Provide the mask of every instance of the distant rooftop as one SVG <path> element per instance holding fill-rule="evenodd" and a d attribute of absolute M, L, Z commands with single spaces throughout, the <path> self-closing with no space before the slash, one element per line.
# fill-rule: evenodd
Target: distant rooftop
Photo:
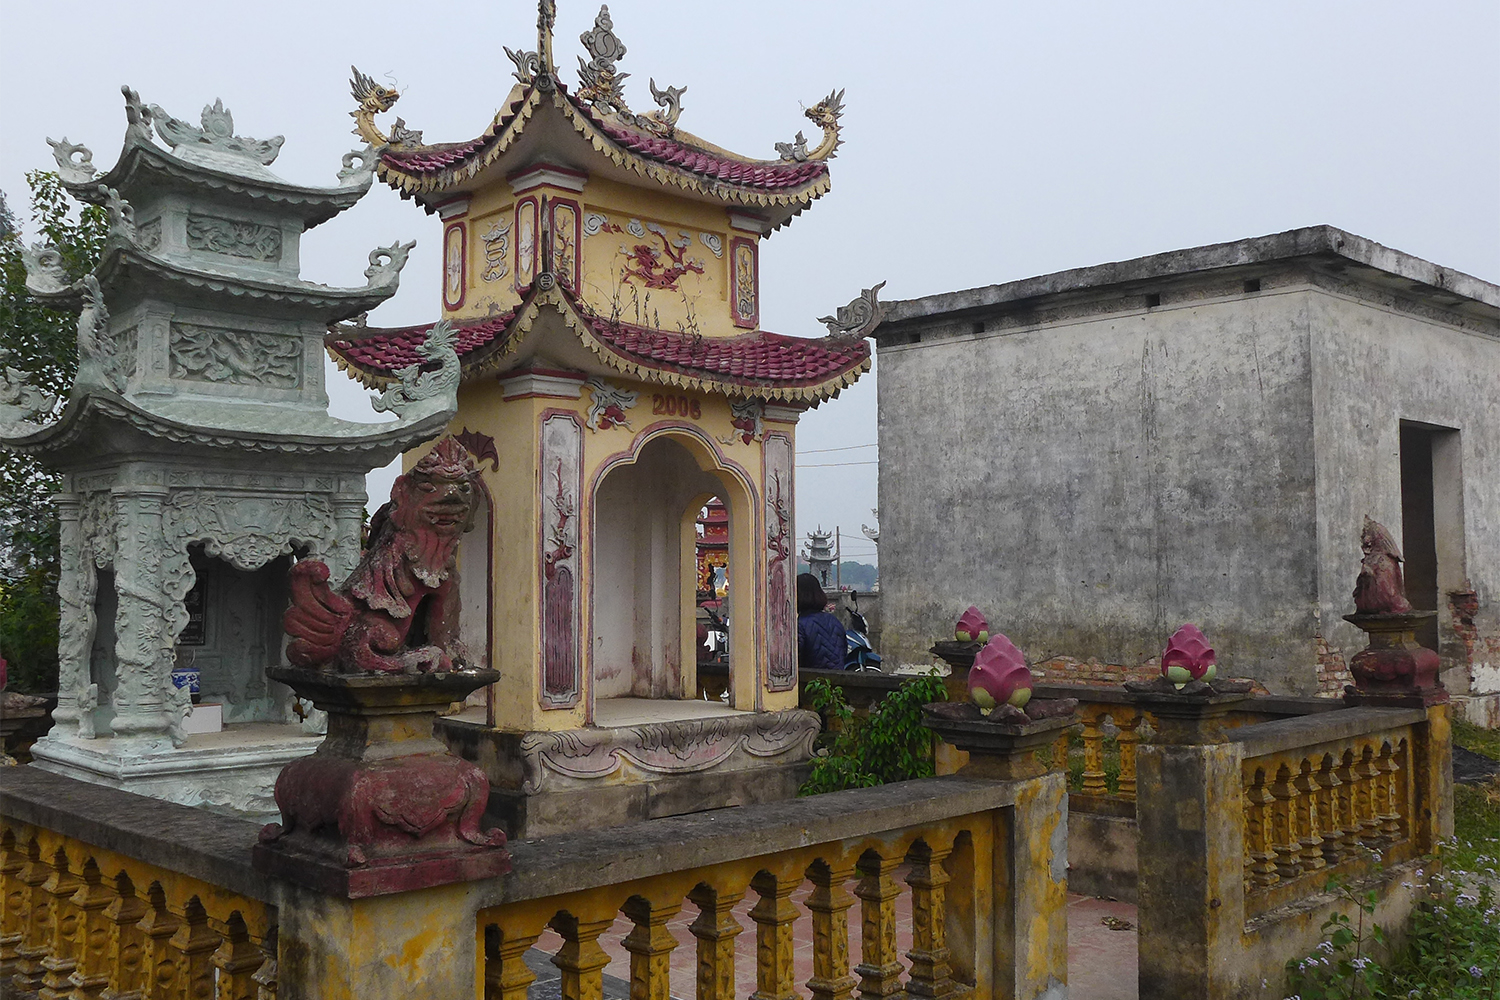
<path fill-rule="evenodd" d="M 1500 285 L 1433 263 L 1330 226 L 1315 226 L 1254 238 L 1162 253 L 981 287 L 894 302 L 882 326 L 955 314 L 984 312 L 1043 298 L 1129 286 L 1135 292 L 1140 284 L 1201 274 L 1303 260 L 1332 273 L 1340 273 L 1428 301 L 1444 308 L 1491 320 L 1500 320 Z"/>

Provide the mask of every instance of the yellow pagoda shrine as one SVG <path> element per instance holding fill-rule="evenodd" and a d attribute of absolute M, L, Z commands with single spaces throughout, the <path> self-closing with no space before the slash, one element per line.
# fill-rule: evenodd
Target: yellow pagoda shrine
<path fill-rule="evenodd" d="M 728 712 L 811 750 L 797 701 L 793 507 L 795 426 L 801 412 L 837 395 L 871 366 L 867 337 L 881 317 L 873 289 L 828 319 L 829 335 L 814 340 L 761 330 L 759 265 L 762 241 L 830 189 L 828 161 L 840 144 L 841 91 L 804 112 L 824 133 L 812 149 L 800 132 L 766 161 L 737 156 L 677 128 L 685 87 L 650 88 L 658 110 L 638 115 L 626 103 L 618 62 L 626 52 L 604 7 L 582 41 L 577 90 L 561 82 L 551 53 L 555 3 L 542 0 L 536 51 L 510 51 L 517 81 L 492 121 L 471 141 L 428 144 L 399 118 L 387 133 L 375 122 L 399 97 L 355 69 L 356 131 L 380 150 L 376 175 L 442 221 L 443 278 L 441 319 L 397 330 L 347 324 L 330 330 L 327 348 L 340 366 L 368 388 L 384 388 L 423 358 L 419 350 L 438 323 L 451 328 L 463 368 L 458 410 L 450 429 L 485 469 L 488 531 L 473 531 L 460 553 L 465 641 L 475 662 L 503 674 L 489 694 L 488 726 L 511 735 L 515 782 L 492 768 L 495 784 L 537 787 L 558 777 L 581 780 L 576 733 L 699 717 L 708 706 L 670 708 L 697 696 L 696 517 L 708 502 L 721 501 L 728 514 L 728 595 L 721 610 L 730 621 Z M 609 744 L 605 765 L 650 778 L 651 766 Z M 615 742 L 639 744 L 638 732 Z"/>

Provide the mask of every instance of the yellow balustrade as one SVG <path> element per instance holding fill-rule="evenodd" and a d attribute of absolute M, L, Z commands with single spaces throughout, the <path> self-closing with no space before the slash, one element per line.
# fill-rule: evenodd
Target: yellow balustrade
<path fill-rule="evenodd" d="M 277 993 L 275 951 L 277 915 L 273 906 L 184 874 L 155 866 L 47 829 L 0 820 L 0 980 L 21 995 L 33 994 L 46 1000 L 273 1000 Z"/>
<path fill-rule="evenodd" d="M 1409 758 L 1412 737 L 1409 726 L 1340 741 L 1245 758 L 1242 762 L 1245 837 L 1244 876 L 1248 913 L 1261 913 L 1288 901 L 1321 890 L 1330 875 L 1357 876 L 1372 870 L 1377 860 L 1387 864 L 1401 863 L 1422 851 L 1412 839 L 1412 774 Z"/>
<path fill-rule="evenodd" d="M 948 940 L 984 941 L 983 929 L 967 925 L 949 934 L 954 920 L 975 921 L 975 894 L 988 901 L 989 885 L 975 885 L 971 859 L 956 864 L 955 842 L 964 839 L 963 859 L 993 855 L 996 824 L 991 814 L 981 814 L 882 835 L 827 843 L 481 910 L 477 916 L 484 947 L 483 983 L 485 1000 L 521 1000 L 534 978 L 523 958 L 548 925 L 563 939 L 551 962 L 561 970 L 561 993 L 568 1000 L 600 998 L 608 956 L 598 941 L 621 914 L 634 926 L 622 943 L 630 956 L 631 997 L 664 1000 L 670 996 L 671 955 L 678 946 L 696 945 L 696 997 L 725 1000 L 735 996 L 736 936 L 745 930 L 733 910 L 748 895 L 756 901 L 748 913 L 756 936 L 754 1000 L 787 1000 L 808 995 L 821 1000 L 907 996 L 941 998 L 970 996 L 974 984 L 955 981 L 953 967 L 975 968 L 973 955 L 958 963 L 950 960 Z M 897 901 L 908 893 L 912 916 L 912 947 L 903 958 L 897 947 Z M 794 959 L 796 941 L 812 940 L 811 977 L 798 983 Z M 677 941 L 669 923 L 687 903 L 698 911 L 688 929 L 693 941 Z M 852 934 L 859 933 L 862 964 L 851 969 Z M 849 911 L 860 903 L 858 931 L 851 931 Z M 948 898 L 954 891 L 967 902 L 961 907 Z"/>

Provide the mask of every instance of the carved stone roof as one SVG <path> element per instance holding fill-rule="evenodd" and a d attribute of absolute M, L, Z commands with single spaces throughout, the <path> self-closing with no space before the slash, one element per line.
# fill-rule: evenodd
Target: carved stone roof
<path fill-rule="evenodd" d="M 835 336 L 810 339 L 757 331 L 730 337 L 713 337 L 650 329 L 593 315 L 562 286 L 548 290 L 528 289 L 517 309 L 480 322 L 456 323 L 457 347 L 467 379 L 503 368 L 544 306 L 555 308 L 584 345 L 607 367 L 639 380 L 740 396 L 813 403 L 831 398 L 870 368 L 870 345 L 862 338 Z M 421 360 L 416 351 L 433 324 L 401 328 L 336 331 L 327 338 L 328 350 L 339 366 L 368 387 L 382 387 L 400 370 Z"/>
<path fill-rule="evenodd" d="M 330 460 L 362 470 L 386 464 L 413 444 L 439 434 L 452 417 L 453 409 L 432 407 L 417 419 L 378 424 L 361 424 L 322 414 L 310 414 L 272 405 L 243 404 L 230 408 L 209 408 L 196 401 L 154 400 L 145 403 L 96 387 L 74 397 L 56 420 L 23 434 L 13 425 L 3 440 L 7 448 L 45 457 L 49 466 L 62 469 L 106 455 L 137 449 L 142 438 L 174 445 L 179 458 L 197 452 L 223 455 L 223 449 Z"/>

